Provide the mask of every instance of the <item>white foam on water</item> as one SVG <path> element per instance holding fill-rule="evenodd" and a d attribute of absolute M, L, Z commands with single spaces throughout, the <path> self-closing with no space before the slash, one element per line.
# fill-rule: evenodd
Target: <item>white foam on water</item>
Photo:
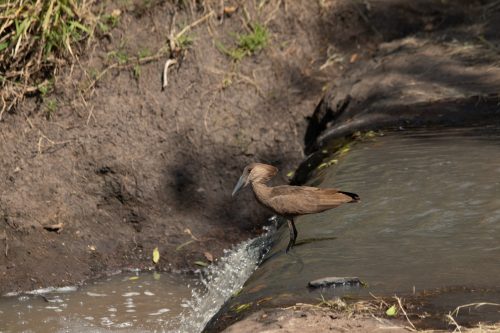
<path fill-rule="evenodd" d="M 9 292 L 3 295 L 3 296 L 7 297 L 11 297 L 16 296 L 23 294 L 36 295 L 52 293 L 67 293 L 76 291 L 78 288 L 75 286 L 68 286 L 64 287 L 52 287 L 42 288 L 30 291 L 24 292 Z"/>
<path fill-rule="evenodd" d="M 191 298 L 187 300 L 183 300 L 182 305 L 186 309 L 177 322 L 169 322 L 168 328 L 176 327 L 176 329 L 168 331 L 170 333 L 197 333 L 201 332 L 209 321 L 219 310 L 228 299 L 234 294 L 241 289 L 246 281 L 255 270 L 262 256 L 263 246 L 274 232 L 275 228 L 269 228 L 265 234 L 256 238 L 241 243 L 230 250 L 226 250 L 223 256 L 215 263 L 204 269 L 201 279 L 203 286 L 203 290 L 193 289 Z"/>

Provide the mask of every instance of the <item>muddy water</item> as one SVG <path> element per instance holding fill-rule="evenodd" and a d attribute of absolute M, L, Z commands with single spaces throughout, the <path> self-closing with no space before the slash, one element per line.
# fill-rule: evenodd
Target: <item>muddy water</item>
<path fill-rule="evenodd" d="M 161 328 L 168 327 L 168 323 L 181 314 L 185 305 L 182 300 L 190 298 L 191 290 L 189 283 L 195 283 L 179 276 L 164 274 L 130 274 L 116 276 L 90 284 L 76 291 L 72 288 L 65 288 L 48 292 L 48 290 L 40 290 L 33 293 L 1 298 L 0 306 L 0 332 L 67 332 L 124 331 L 153 331 Z"/>
<path fill-rule="evenodd" d="M 358 193 L 362 198 L 362 203 L 346 205 L 330 211 L 297 219 L 298 245 L 287 255 L 283 254 L 289 237 L 285 226 L 281 231 L 281 239 L 247 283 L 242 293 L 241 302 L 270 298 L 277 304 L 297 300 L 317 301 L 320 296 L 341 296 L 368 297 L 369 293 L 382 296 L 411 295 L 433 290 L 440 294 L 440 304 L 446 304 L 446 297 L 440 292 L 451 286 L 464 286 L 473 290 L 489 290 L 480 297 L 485 301 L 500 303 L 500 130 L 462 130 L 433 134 L 424 132 L 388 135 L 357 144 L 344 158 L 311 181 L 313 185 L 321 187 L 336 187 Z M 328 276 L 343 277 L 359 277 L 368 287 L 350 286 L 311 291 L 307 286 L 308 281 Z M 468 303 L 467 293 L 462 293 L 463 297 L 449 296 L 450 303 Z"/>
<path fill-rule="evenodd" d="M 270 229 L 268 233 L 253 240 L 246 241 L 227 251 L 217 262 L 202 270 L 194 277 L 162 273 L 134 273 L 122 274 L 88 284 L 80 288 L 68 287 L 59 289 L 49 288 L 21 294 L 13 294 L 0 297 L 0 333 L 15 332 L 177 332 L 195 333 L 201 332 L 205 325 L 231 295 L 240 289 L 246 280 L 255 269 L 267 246 L 269 237 L 274 231 Z"/>

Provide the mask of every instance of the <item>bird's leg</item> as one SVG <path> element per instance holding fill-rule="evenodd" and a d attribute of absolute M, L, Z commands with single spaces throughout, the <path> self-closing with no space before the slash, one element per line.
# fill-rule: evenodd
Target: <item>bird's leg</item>
<path fill-rule="evenodd" d="M 291 218 L 287 220 L 287 221 L 290 234 L 290 239 L 285 252 L 288 253 L 289 250 L 294 246 L 297 236 L 297 231 L 294 223 L 293 218 Z"/>

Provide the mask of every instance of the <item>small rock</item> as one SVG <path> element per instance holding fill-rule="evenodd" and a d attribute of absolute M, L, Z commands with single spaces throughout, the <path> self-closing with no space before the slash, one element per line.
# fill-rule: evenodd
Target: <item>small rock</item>
<path fill-rule="evenodd" d="M 336 286 L 357 285 L 363 285 L 363 282 L 357 277 L 326 277 L 311 281 L 308 283 L 308 287 L 312 288 L 316 288 L 332 286 Z"/>

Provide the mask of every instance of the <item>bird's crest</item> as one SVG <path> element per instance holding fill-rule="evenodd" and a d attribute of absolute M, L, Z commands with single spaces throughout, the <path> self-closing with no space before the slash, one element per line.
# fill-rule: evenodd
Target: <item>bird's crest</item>
<path fill-rule="evenodd" d="M 274 166 L 260 163 L 253 163 L 247 166 L 249 173 L 248 177 L 248 181 L 258 182 L 260 183 L 264 183 L 268 181 L 272 178 L 278 173 L 278 169 Z"/>

